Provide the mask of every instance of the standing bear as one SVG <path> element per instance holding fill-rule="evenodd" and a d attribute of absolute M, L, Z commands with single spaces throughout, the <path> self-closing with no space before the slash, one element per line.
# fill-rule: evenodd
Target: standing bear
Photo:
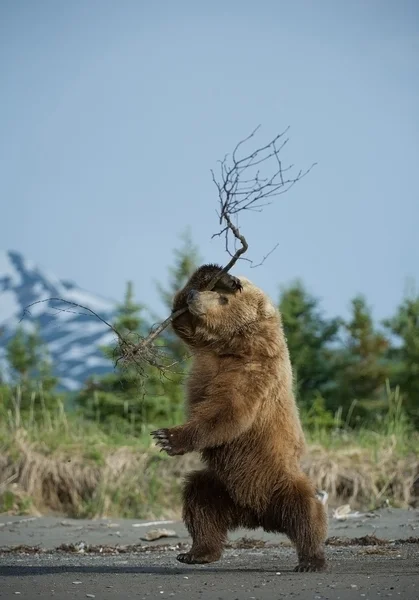
<path fill-rule="evenodd" d="M 222 269 L 216 265 L 204 265 L 195 271 L 185 286 L 174 296 L 173 311 L 187 307 L 186 312 L 173 319 L 173 329 L 192 351 L 193 361 L 187 384 L 187 420 L 183 425 L 151 432 L 157 444 L 171 456 L 196 451 L 200 453 L 206 469 L 187 474 L 183 492 L 183 518 L 193 542 L 190 552 L 180 554 L 177 559 L 184 563 L 209 563 L 220 559 L 228 532 L 240 527 L 286 534 L 296 547 L 299 561 L 295 571 L 319 571 L 325 568 L 324 545 L 327 533 L 327 517 L 324 507 L 316 497 L 314 486 L 301 469 L 300 460 L 306 445 L 292 388 L 292 368 L 279 312 L 264 292 L 245 278 L 224 274 L 212 291 L 204 291 L 214 275 Z"/>

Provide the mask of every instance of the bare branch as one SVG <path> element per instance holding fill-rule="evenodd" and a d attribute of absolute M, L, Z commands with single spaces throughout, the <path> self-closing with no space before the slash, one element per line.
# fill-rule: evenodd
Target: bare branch
<path fill-rule="evenodd" d="M 219 180 L 211 169 L 212 179 L 217 188 L 219 203 L 218 215 L 221 230 L 213 234 L 211 238 L 224 236 L 226 251 L 231 258 L 227 264 L 216 274 L 207 287 L 208 291 L 212 289 L 223 274 L 227 272 L 241 259 L 252 261 L 242 256 L 248 251 L 248 242 L 240 230 L 238 220 L 239 214 L 245 211 L 256 211 L 261 212 L 263 208 L 272 203 L 272 199 L 288 191 L 311 171 L 315 163 L 304 171 L 300 170 L 295 176 L 290 175 L 294 165 L 284 167 L 279 155 L 289 141 L 286 137 L 289 127 L 274 137 L 271 141 L 241 158 L 238 155 L 244 144 L 253 138 L 260 128 L 260 124 L 245 138 L 237 143 L 232 153 L 230 162 L 227 154 L 219 164 Z M 147 336 L 135 342 L 132 337 L 124 336 L 113 326 L 92 310 L 84 306 L 58 298 L 52 298 L 32 303 L 28 308 L 36 304 L 53 300 L 65 303 L 84 310 L 96 317 L 112 330 L 118 338 L 118 344 L 114 352 L 115 365 L 121 363 L 137 365 L 141 373 L 145 373 L 144 366 L 150 365 L 159 369 L 162 374 L 172 368 L 175 363 L 167 361 L 162 346 L 156 346 L 154 342 L 170 324 L 177 317 L 186 312 L 186 308 L 174 312 L 149 332 Z M 257 266 L 261 265 L 279 245 L 277 244 L 262 260 Z M 260 172 L 268 166 L 272 174 Z M 230 250 L 231 242 L 234 242 L 234 251 Z M 273 162 L 274 169 L 269 165 Z"/>
<path fill-rule="evenodd" d="M 98 319 L 108 327 L 118 336 L 116 337 L 121 337 L 119 332 L 117 331 L 115 327 L 90 308 L 80 304 L 60 298 L 54 297 L 36 301 L 28 305 L 24 310 L 21 318 L 19 322 L 21 322 L 26 316 L 30 315 L 30 308 L 38 304 L 54 301 L 63 303 L 78 308 L 82 309 L 86 311 Z M 63 312 L 69 312 L 75 314 L 82 315 L 87 313 L 79 313 L 75 311 L 71 311 L 63 309 L 54 309 Z"/>
<path fill-rule="evenodd" d="M 230 256 L 234 256 L 229 245 L 232 232 L 234 241 L 238 240 L 231 227 L 231 217 L 245 211 L 260 211 L 271 203 L 273 198 L 287 192 L 296 183 L 308 174 L 315 165 L 311 165 L 306 171 L 299 170 L 295 176 L 289 174 L 294 165 L 283 166 L 279 155 L 289 140 L 284 137 L 289 129 L 288 127 L 267 144 L 241 158 L 238 158 L 238 151 L 244 143 L 253 138 L 260 125 L 250 135 L 237 144 L 232 154 L 232 161 L 229 165 L 227 155 L 220 163 L 220 179 L 211 171 L 213 181 L 217 188 L 219 199 L 219 209 L 218 213 L 220 224 L 227 224 L 222 230 L 213 236 L 225 235 L 225 245 L 226 251 Z M 260 171 L 274 160 L 274 169 L 272 175 L 263 175 Z M 270 254 L 270 253 L 264 257 L 263 262 Z M 235 230 L 239 230 L 237 225 Z"/>
<path fill-rule="evenodd" d="M 276 250 L 279 245 L 279 243 L 278 243 L 262 258 L 261 262 L 255 265 L 253 265 L 252 263 L 251 268 L 255 268 L 261 266 L 272 253 Z"/>

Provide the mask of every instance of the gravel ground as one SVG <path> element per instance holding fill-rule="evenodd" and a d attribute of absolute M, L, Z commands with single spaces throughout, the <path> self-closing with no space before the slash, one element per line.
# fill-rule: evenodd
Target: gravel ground
<path fill-rule="evenodd" d="M 238 531 L 230 536 L 230 542 L 221 561 L 210 565 L 188 566 L 176 562 L 176 553 L 190 541 L 182 523 L 103 519 L 91 521 L 45 517 L 28 519 L 0 516 L 0 598 L 98 598 L 102 599 L 131 598 L 168 598 L 214 600 L 266 600 L 282 598 L 324 600 L 400 598 L 406 600 L 419 600 L 419 510 L 384 509 L 368 515 L 359 515 L 344 521 L 336 520 L 330 513 L 329 538 L 327 547 L 328 571 L 324 573 L 292 573 L 296 562 L 295 552 L 284 536 L 268 534 L 262 531 Z M 176 535 L 152 541 L 142 539 L 153 529 L 169 529 Z"/>

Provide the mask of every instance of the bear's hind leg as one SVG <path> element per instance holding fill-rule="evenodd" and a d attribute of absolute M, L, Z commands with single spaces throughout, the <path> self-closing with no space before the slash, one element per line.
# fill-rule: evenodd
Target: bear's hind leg
<path fill-rule="evenodd" d="M 214 562 L 220 559 L 227 536 L 228 530 L 236 526 L 236 510 L 235 505 L 224 485 L 219 480 L 216 475 L 209 470 L 203 470 L 190 473 L 186 479 L 183 491 L 183 519 L 192 539 L 192 547 L 190 551 L 177 556 L 177 560 L 184 563 L 193 564 L 200 564 Z"/>
<path fill-rule="evenodd" d="M 275 493 L 263 520 L 265 529 L 285 533 L 296 546 L 299 562 L 294 570 L 299 572 L 308 571 L 323 571 L 326 567 L 324 548 L 327 532 L 327 516 L 324 506 L 315 496 L 315 492 L 305 474 L 301 473 L 293 479 L 286 478 Z"/>

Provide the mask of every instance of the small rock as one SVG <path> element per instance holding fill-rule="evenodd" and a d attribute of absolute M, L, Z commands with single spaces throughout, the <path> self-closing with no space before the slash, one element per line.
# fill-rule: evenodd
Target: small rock
<path fill-rule="evenodd" d="M 91 598 L 95 598 L 95 595 L 93 594 L 86 594 L 86 597 Z"/>
<path fill-rule="evenodd" d="M 76 580 L 78 581 L 76 581 L 71 582 L 75 585 L 81 584 L 83 582 Z"/>
<path fill-rule="evenodd" d="M 177 533 L 173 530 L 163 529 L 155 529 L 153 530 L 149 530 L 145 535 L 141 537 L 142 540 L 149 541 L 154 541 L 161 538 L 170 537 L 178 537 Z"/>

